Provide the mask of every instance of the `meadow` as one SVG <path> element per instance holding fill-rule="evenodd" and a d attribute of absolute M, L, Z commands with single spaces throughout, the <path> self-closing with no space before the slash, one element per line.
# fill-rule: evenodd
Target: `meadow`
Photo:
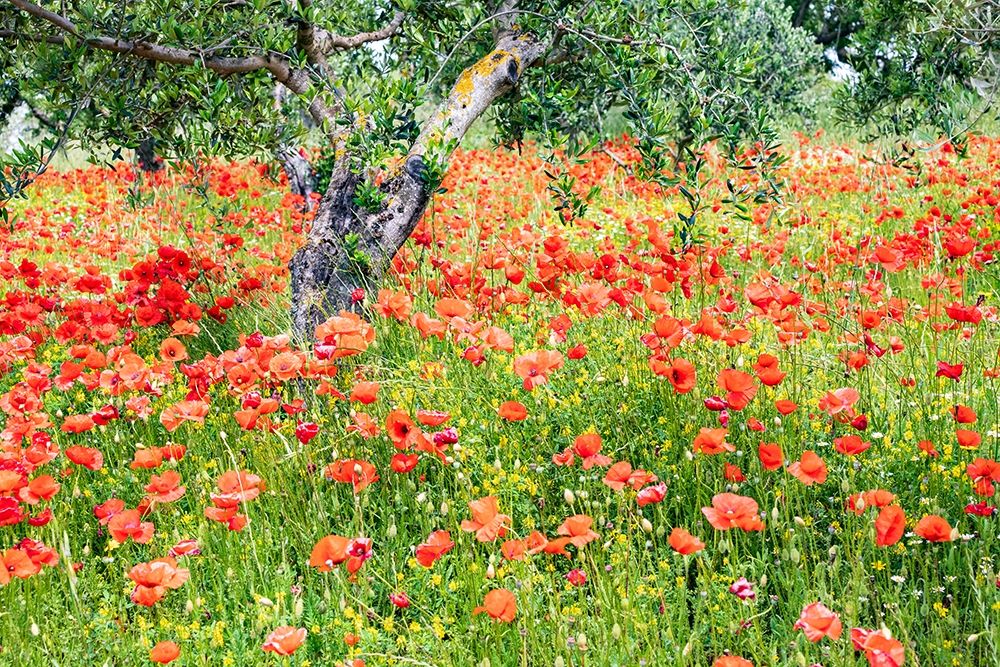
<path fill-rule="evenodd" d="M 995 492 L 1000 424 L 1000 139 L 974 135 L 963 158 L 947 143 L 903 166 L 877 161 L 869 148 L 799 135 L 786 147 L 784 203 L 753 206 L 744 220 L 726 203 L 728 174 L 716 158 L 691 248 L 680 248 L 677 213 L 686 211 L 679 191 L 642 182 L 630 172 L 636 151 L 624 140 L 573 169 L 579 190 L 602 186 L 584 217 L 569 222 L 553 211 L 540 160 L 533 152 L 460 151 L 439 194 L 380 288 L 358 296 L 360 314 L 333 314 L 309 343 L 289 339 L 287 264 L 310 220 L 297 199 L 259 163 L 215 163 L 138 178 L 128 164 L 47 173 L 32 187 L 0 239 L 0 665 L 442 665 L 987 666 L 1000 664 L 1000 553 Z"/>

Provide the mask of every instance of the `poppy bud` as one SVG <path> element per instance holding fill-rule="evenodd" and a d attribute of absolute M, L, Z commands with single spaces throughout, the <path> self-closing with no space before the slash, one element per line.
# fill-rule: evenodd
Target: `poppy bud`
<path fill-rule="evenodd" d="M 493 563 L 489 563 L 485 574 L 486 578 L 491 580 L 495 578 L 496 574 L 495 567 Z"/>
<path fill-rule="evenodd" d="M 576 640 L 576 644 L 577 648 L 581 651 L 588 651 L 588 645 L 587 638 L 585 634 L 581 632 L 577 635 Z"/>
<path fill-rule="evenodd" d="M 857 430 L 862 431 L 866 430 L 868 426 L 868 418 L 864 415 L 859 415 L 851 421 L 851 426 Z"/>
<path fill-rule="evenodd" d="M 707 409 L 713 411 L 724 411 L 727 406 L 726 402 L 721 398 L 717 396 L 712 396 L 704 400 L 704 404 Z"/>
<path fill-rule="evenodd" d="M 404 609 L 410 607 L 410 601 L 407 594 L 404 592 L 398 592 L 394 593 L 391 593 L 389 597 L 391 602 L 397 607 Z"/>
<path fill-rule="evenodd" d="M 651 533 L 653 531 L 653 527 L 650 521 L 646 518 L 642 518 L 640 524 L 643 531 L 647 533 Z"/>
<path fill-rule="evenodd" d="M 351 299 L 352 303 L 358 303 L 364 300 L 365 296 L 365 291 L 361 288 L 355 288 L 351 294 Z"/>
<path fill-rule="evenodd" d="M 565 502 L 572 505 L 576 501 L 575 495 L 573 491 L 569 489 L 565 489 L 563 494 Z"/>

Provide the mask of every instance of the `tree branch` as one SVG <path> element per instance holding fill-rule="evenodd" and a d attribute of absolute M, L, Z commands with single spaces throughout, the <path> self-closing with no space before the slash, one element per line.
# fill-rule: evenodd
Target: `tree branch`
<path fill-rule="evenodd" d="M 127 55 L 158 62 L 187 66 L 200 65 L 222 76 L 266 70 L 280 83 L 296 94 L 305 95 L 312 89 L 308 74 L 304 70 L 292 68 L 285 57 L 277 54 L 255 55 L 243 57 L 228 57 L 209 55 L 203 49 L 171 47 L 145 41 L 129 41 L 106 36 L 86 37 L 81 34 L 75 24 L 66 17 L 54 13 L 26 0 L 9 0 L 13 5 L 29 15 L 42 20 L 79 39 L 91 48 Z M 309 105 L 309 111 L 318 124 L 333 118 L 332 112 L 318 96 L 314 96 Z"/>
<path fill-rule="evenodd" d="M 548 47 L 543 41 L 528 35 L 502 37 L 491 52 L 460 75 L 448 97 L 437 109 L 426 123 L 410 152 L 410 157 L 424 155 L 432 144 L 444 145 L 461 140 L 476 119 L 486 111 L 493 102 L 514 87 L 524 71 L 540 62 Z"/>
<path fill-rule="evenodd" d="M 404 161 L 402 173 L 390 183 L 386 219 L 375 216 L 369 221 L 368 237 L 376 239 L 385 261 L 390 260 L 412 232 L 429 200 L 428 185 L 425 180 L 426 157 L 432 152 L 435 160 L 447 160 L 471 126 L 497 99 L 514 88 L 523 72 L 542 61 L 548 48 L 546 42 L 529 35 L 508 34 L 497 41 L 492 52 L 464 71 L 458 78 L 447 99 L 442 102 L 426 122 Z"/>
<path fill-rule="evenodd" d="M 318 49 L 325 54 L 329 53 L 337 49 L 353 49 L 368 43 L 380 41 L 390 38 L 399 30 L 405 20 L 405 12 L 397 11 L 389 23 L 379 30 L 359 33 L 349 36 L 338 35 L 322 29 L 315 30 L 315 44 Z"/>

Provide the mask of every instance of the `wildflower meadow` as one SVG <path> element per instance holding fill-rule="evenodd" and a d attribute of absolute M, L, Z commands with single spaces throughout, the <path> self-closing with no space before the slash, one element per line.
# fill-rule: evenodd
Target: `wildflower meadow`
<path fill-rule="evenodd" d="M 946 142 L 902 165 L 876 159 L 865 144 L 837 142 L 818 133 L 786 141 L 783 202 L 750 203 L 741 216 L 725 201 L 756 173 L 733 174 L 709 147 L 695 238 L 680 246 L 686 200 L 679 187 L 638 179 L 639 149 L 629 136 L 598 146 L 570 171 L 578 191 L 600 186 L 582 216 L 553 210 L 544 163 L 536 151 L 461 149 L 412 235 L 377 288 L 353 290 L 354 307 L 325 317 L 304 343 L 290 336 L 288 263 L 314 216 L 263 163 L 214 161 L 144 175 L 128 162 L 45 172 L 10 210 L 0 234 L 0 665 L 398 665 L 990 666 L 1000 664 L 1000 553 L 995 488 L 1000 481 L 1000 179 L 1000 139 L 974 134 L 960 150 Z"/>

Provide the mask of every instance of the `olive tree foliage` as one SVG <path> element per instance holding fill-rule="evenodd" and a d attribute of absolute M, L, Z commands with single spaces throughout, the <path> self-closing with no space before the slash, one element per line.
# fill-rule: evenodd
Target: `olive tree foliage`
<path fill-rule="evenodd" d="M 963 136 L 982 115 L 995 109 L 1000 67 L 1000 4 L 991 0 L 784 0 L 792 11 L 793 25 L 809 32 L 818 45 L 833 50 L 838 61 L 849 68 L 845 85 L 835 91 L 836 118 L 845 126 L 863 131 L 862 139 L 885 137 L 913 139 L 915 133 L 954 140 L 961 148 Z M 902 158 L 914 150 L 911 141 L 898 146 Z"/>
<path fill-rule="evenodd" d="M 848 60 L 857 76 L 837 94 L 838 114 L 841 121 L 866 129 L 869 136 L 907 136 L 920 129 L 931 128 L 962 146 L 962 138 L 977 118 L 995 109 L 1000 73 L 1000 7 L 995 0 L 882 0 L 863 4 L 860 13 L 860 26 L 849 41 Z"/>
<path fill-rule="evenodd" d="M 712 23 L 709 39 L 718 44 L 734 43 L 746 45 L 755 53 L 749 83 L 733 95 L 732 83 L 724 79 L 710 80 L 708 85 L 721 106 L 743 105 L 744 113 L 751 114 L 753 108 L 766 113 L 765 123 L 797 114 L 809 114 L 803 94 L 817 82 L 822 74 L 824 63 L 821 48 L 807 31 L 794 26 L 792 13 L 782 0 L 749 0 L 724 9 L 727 15 Z M 675 126 L 675 162 L 695 160 L 696 140 L 708 133 L 723 134 L 727 133 L 728 113 L 715 113 L 716 104 L 701 104 L 703 87 L 677 91 L 672 114 Z M 727 72 L 705 67 L 705 76 L 726 76 Z M 692 53 L 688 56 L 696 62 L 700 54 Z"/>
<path fill-rule="evenodd" d="M 293 330 L 303 340 L 327 315 L 356 306 L 360 296 L 379 282 L 441 184 L 453 152 L 479 118 L 489 117 L 497 145 L 515 145 L 532 138 L 549 161 L 552 194 L 561 215 L 571 218 L 584 212 L 587 198 L 562 166 L 583 158 L 592 149 L 610 112 L 623 116 L 643 160 L 631 167 L 638 176 L 669 185 L 680 184 L 692 207 L 681 219 L 679 242 L 690 245 L 700 204 L 698 193 L 700 156 L 695 149 L 678 171 L 673 141 L 680 126 L 689 134 L 688 147 L 716 139 L 734 167 L 759 171 L 758 188 L 731 190 L 732 213 L 745 216 L 751 203 L 780 196 L 779 157 L 771 120 L 794 74 L 777 70 L 772 28 L 781 34 L 787 58 L 803 57 L 786 15 L 768 10 L 769 0 L 573 0 L 136 0 L 125 3 L 108 0 L 0 0 L 0 46 L 7 75 L 44 97 L 59 130 L 40 145 L 23 147 L 0 173 L 4 198 L 18 195 L 67 141 L 93 151 L 108 145 L 134 147 L 150 136 L 163 156 L 175 160 L 266 155 L 300 140 L 308 119 L 322 137 L 334 164 L 307 237 L 291 262 Z M 73 122 L 89 112 L 87 123 Z M 972 61 L 974 48 L 961 57 Z"/>

